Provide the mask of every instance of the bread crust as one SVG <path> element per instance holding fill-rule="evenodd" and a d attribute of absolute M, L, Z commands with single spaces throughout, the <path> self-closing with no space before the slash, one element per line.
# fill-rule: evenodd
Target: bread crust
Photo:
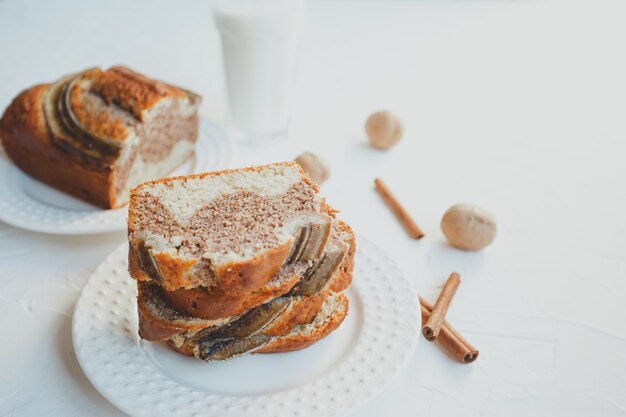
<path fill-rule="evenodd" d="M 186 175 L 175 176 L 148 181 L 136 186 L 131 192 L 136 195 L 143 187 L 158 184 L 166 184 L 173 181 L 196 179 L 203 179 L 207 177 L 218 177 L 224 175 L 228 175 L 237 172 L 260 172 L 270 166 L 285 166 L 292 167 L 298 170 L 302 177 L 302 180 L 314 189 L 314 191 L 319 192 L 319 186 L 311 180 L 297 163 L 291 161 L 277 162 L 270 164 L 253 166 L 241 168 L 237 168 L 225 169 L 220 171 L 199 173 Z M 321 212 L 328 212 L 325 210 L 334 210 L 324 208 L 329 207 L 323 201 L 321 205 L 322 207 Z M 129 224 L 133 223 L 129 217 Z"/>
<path fill-rule="evenodd" d="M 281 280 L 279 285 L 269 285 L 265 283 L 262 287 L 242 295 L 234 295 L 224 292 L 220 286 L 210 290 L 200 287 L 187 290 L 183 289 L 172 291 L 162 290 L 161 294 L 164 300 L 169 306 L 183 314 L 210 320 L 240 314 L 286 293 L 301 279 L 301 275 L 297 273 L 292 273 L 285 279 Z"/>
<path fill-rule="evenodd" d="M 6 110 L 0 122 L 0 139 L 7 154 L 16 166 L 32 177 L 78 198 L 103 207 L 113 207 L 115 202 L 113 191 L 114 173 L 110 165 L 100 163 L 92 158 L 88 158 L 75 153 L 70 153 L 54 145 L 43 113 L 43 97 L 51 84 L 41 84 L 25 90 L 16 97 Z"/>
<path fill-rule="evenodd" d="M 188 94 L 176 87 L 147 77 L 128 68 L 121 66 L 113 66 L 106 71 L 96 70 L 93 76 L 95 81 L 94 90 L 108 103 L 115 102 L 130 112 L 138 119 L 143 121 L 144 112 L 151 109 L 163 99 L 172 98 L 183 98 Z"/>
<path fill-rule="evenodd" d="M 270 281 L 278 272 L 291 251 L 292 242 L 288 242 L 284 244 L 271 249 L 247 262 L 241 263 L 231 262 L 216 270 L 216 279 L 219 287 L 227 294 L 238 296 L 242 295 L 263 285 Z"/>
<path fill-rule="evenodd" d="M 141 257 L 143 241 L 135 239 L 129 239 L 129 273 L 131 277 L 139 281 L 154 281 L 167 291 L 174 291 L 182 289 L 191 289 L 207 285 L 206 276 L 211 277 L 211 288 L 217 288 L 226 295 L 234 297 L 240 297 L 267 284 L 281 268 L 291 249 L 291 241 L 267 251 L 246 262 L 232 262 L 227 264 L 222 268 L 212 271 L 207 264 L 198 265 L 198 258 L 185 258 L 163 252 L 151 255 L 158 270 L 158 276 L 152 276 L 142 265 Z M 129 236 L 133 231 L 129 228 Z M 198 273 L 198 269 L 202 269 L 202 273 Z"/>
<path fill-rule="evenodd" d="M 177 327 L 172 323 L 154 319 L 154 316 L 148 315 L 145 310 L 138 308 L 139 320 L 139 327 L 138 331 L 141 338 L 145 340 L 154 341 L 159 341 L 167 339 L 175 334 L 193 329 Z"/>
<path fill-rule="evenodd" d="M 174 310 L 169 311 L 170 318 L 166 318 L 151 311 L 149 302 L 151 297 L 157 297 L 160 302 L 159 308 L 166 309 L 170 308 L 160 299 L 159 291 L 154 284 L 143 282 L 137 282 L 137 286 L 138 292 L 137 301 L 139 321 L 139 334 L 142 339 L 153 341 L 161 341 L 172 336 L 180 333 L 198 331 L 211 326 L 212 321 L 192 318 L 178 313 Z"/>
<path fill-rule="evenodd" d="M 265 329 L 262 333 L 270 336 L 279 336 L 288 333 L 294 326 L 310 322 L 316 315 L 324 302 L 329 295 L 331 291 L 324 291 L 317 295 L 312 297 L 302 297 L 294 301 L 287 311 L 282 314 Z"/>
<path fill-rule="evenodd" d="M 349 306 L 348 298 L 344 294 L 340 294 L 340 301 L 342 305 L 342 309 L 337 311 L 323 326 L 319 326 L 309 335 L 296 334 L 294 335 L 288 334 L 278 337 L 267 345 L 254 353 L 277 353 L 295 351 L 303 349 L 323 339 L 338 327 L 343 321 L 348 314 Z"/>
<path fill-rule="evenodd" d="M 349 236 L 349 238 L 343 240 L 348 246 L 348 250 L 339 268 L 340 273 L 336 276 L 338 278 L 331 280 L 329 289 L 334 292 L 341 293 L 350 286 L 353 278 L 354 262 L 356 251 L 356 236 L 352 228 L 348 224 L 343 221 L 338 219 L 337 222 L 337 227 L 342 236 Z"/>

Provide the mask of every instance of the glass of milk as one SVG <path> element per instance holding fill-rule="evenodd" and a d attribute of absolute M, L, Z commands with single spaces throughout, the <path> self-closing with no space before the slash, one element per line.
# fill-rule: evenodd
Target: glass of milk
<path fill-rule="evenodd" d="M 303 27 L 307 0 L 215 0 L 213 10 L 217 27 L 221 35 L 229 111 L 229 131 L 241 142 L 258 143 L 286 135 L 290 118 L 292 93 L 294 85 L 300 37 Z"/>

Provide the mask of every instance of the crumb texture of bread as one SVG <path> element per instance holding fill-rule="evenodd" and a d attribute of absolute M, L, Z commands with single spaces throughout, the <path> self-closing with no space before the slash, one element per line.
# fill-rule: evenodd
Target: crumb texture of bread
<path fill-rule="evenodd" d="M 179 254 L 193 256 L 201 256 L 207 253 L 215 253 L 216 262 L 234 261 L 252 256 L 260 250 L 273 248 L 290 238 L 294 231 L 290 230 L 286 232 L 281 230 L 303 215 L 313 221 L 324 218 L 317 213 L 313 194 L 301 183 L 297 183 L 281 195 L 264 197 L 245 190 L 217 197 L 196 208 L 194 212 L 182 222 L 180 214 L 189 208 L 185 204 L 187 192 L 184 188 L 177 190 L 180 206 L 164 205 L 160 197 L 150 194 L 142 194 L 138 199 L 138 205 L 132 208 L 140 214 L 133 225 L 134 236 L 140 238 L 155 248 L 165 243 L 176 247 Z"/>
<path fill-rule="evenodd" d="M 273 164 L 251 169 L 234 170 L 204 175 L 195 175 L 170 179 L 163 181 L 156 181 L 141 185 L 134 192 L 138 194 L 154 196 L 178 223 L 185 224 L 196 212 L 216 199 L 231 195 L 249 194 L 260 197 L 280 197 L 289 192 L 291 188 L 298 184 L 303 184 L 297 192 L 303 200 L 303 204 L 319 206 L 319 198 L 316 202 L 312 197 L 317 194 L 318 190 L 310 184 L 302 181 L 301 170 L 292 164 Z M 241 205 L 257 204 L 255 202 L 246 202 Z"/>

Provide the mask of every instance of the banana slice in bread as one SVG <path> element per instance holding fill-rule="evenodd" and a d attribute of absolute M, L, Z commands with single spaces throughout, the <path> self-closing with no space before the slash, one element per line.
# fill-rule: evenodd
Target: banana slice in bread
<path fill-rule="evenodd" d="M 310 319 L 295 325 L 282 334 L 278 335 L 272 335 L 265 332 L 255 334 L 246 338 L 233 338 L 212 340 L 207 342 L 187 340 L 177 336 L 167 340 L 168 345 L 180 353 L 190 356 L 195 356 L 208 362 L 229 360 L 248 353 L 274 353 L 294 351 L 306 348 L 324 338 L 339 326 L 347 315 L 349 307 L 349 300 L 344 294 L 332 292 L 325 297 L 320 307 Z"/>

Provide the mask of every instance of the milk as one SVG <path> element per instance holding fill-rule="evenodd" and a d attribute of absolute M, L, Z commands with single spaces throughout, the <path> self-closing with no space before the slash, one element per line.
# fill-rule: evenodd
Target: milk
<path fill-rule="evenodd" d="M 230 127 L 235 130 L 240 140 L 253 142 L 286 134 L 290 116 L 292 92 L 295 78 L 299 41 L 305 14 L 305 0 L 216 0 L 214 7 L 214 14 L 216 23 L 221 35 L 230 114 L 229 119 Z"/>

